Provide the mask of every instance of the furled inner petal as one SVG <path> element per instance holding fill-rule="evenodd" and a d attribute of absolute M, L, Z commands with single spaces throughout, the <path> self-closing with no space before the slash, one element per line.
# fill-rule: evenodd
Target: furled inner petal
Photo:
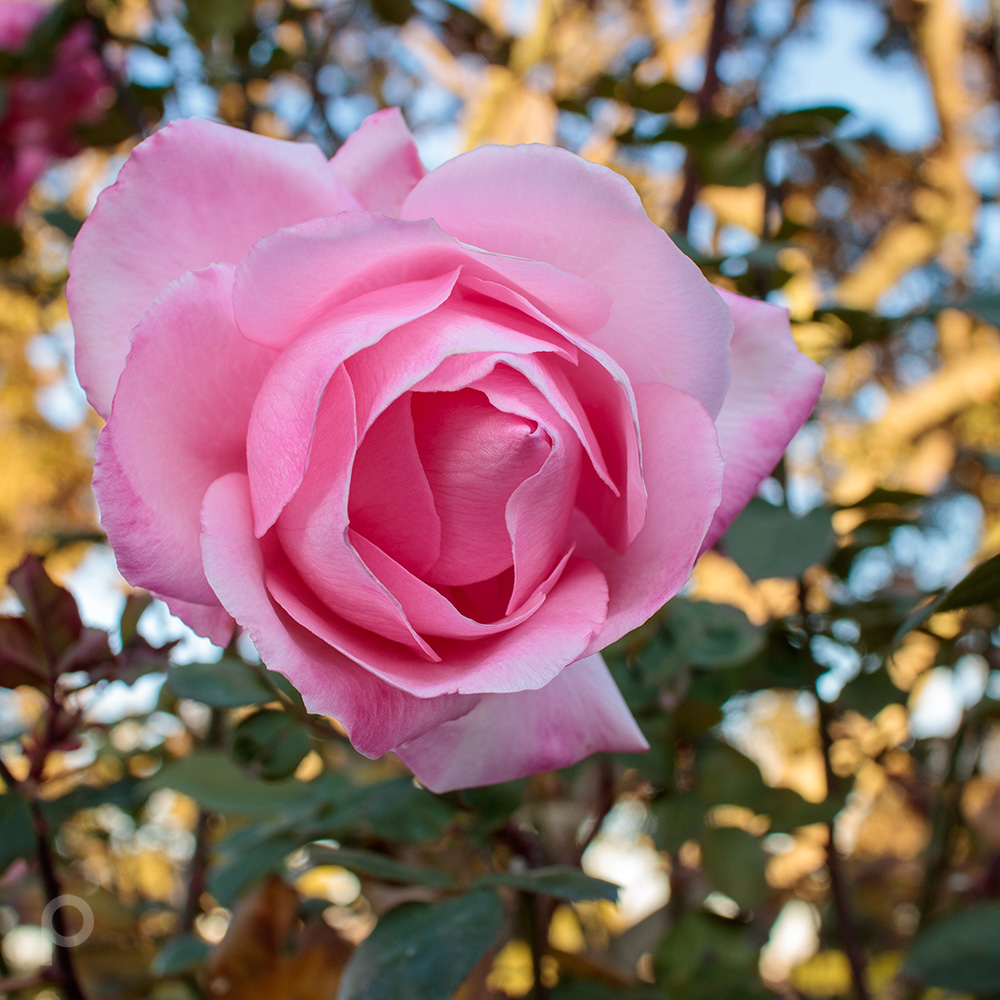
<path fill-rule="evenodd" d="M 346 371 L 341 367 L 331 380 L 318 413 L 309 465 L 300 488 L 279 517 L 276 526 L 278 538 L 299 575 L 325 604 L 340 616 L 379 635 L 398 642 L 433 660 L 437 655 L 411 627 L 398 604 L 359 557 L 347 539 L 349 471 L 356 446 L 353 393 Z"/>
<path fill-rule="evenodd" d="M 547 433 L 533 420 L 495 408 L 482 392 L 467 389 L 453 393 L 413 393 L 412 406 L 417 448 L 441 524 L 441 554 L 423 577 L 430 583 L 458 586 L 477 582 L 498 575 L 514 563 L 505 514 L 508 501 L 517 488 L 541 469 L 553 445 Z"/>
<path fill-rule="evenodd" d="M 440 557 L 442 528 L 431 488 L 417 448 L 411 398 L 408 392 L 388 407 L 369 429 L 355 455 L 348 507 L 349 519 L 353 532 L 389 555 L 408 571 L 419 576 L 426 572 Z"/>

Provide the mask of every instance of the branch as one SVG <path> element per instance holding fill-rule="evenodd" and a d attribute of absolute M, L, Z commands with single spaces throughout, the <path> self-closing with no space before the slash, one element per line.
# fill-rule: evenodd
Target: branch
<path fill-rule="evenodd" d="M 866 961 L 856 923 L 851 909 L 843 861 L 835 842 L 835 819 L 828 821 L 827 867 L 830 877 L 831 891 L 840 940 L 849 963 L 855 996 L 859 1000 L 871 1000 L 867 986 Z M 837 781 L 831 763 L 831 749 L 832 743 L 829 733 L 829 723 L 832 717 L 829 705 L 817 696 L 819 707 L 819 723 L 828 796 Z"/>
<path fill-rule="evenodd" d="M 718 61 L 725 44 L 728 0 L 713 0 L 712 20 L 705 60 L 705 74 L 702 85 L 696 97 L 699 121 L 711 112 L 715 97 L 719 88 Z M 688 150 L 684 168 L 684 186 L 677 206 L 676 227 L 682 233 L 686 234 L 690 223 L 690 218 L 700 184 L 692 154 Z"/>
<path fill-rule="evenodd" d="M 188 870 L 187 883 L 184 906 L 181 915 L 181 926 L 184 931 L 190 931 L 194 929 L 196 919 L 202 912 L 201 897 L 206 888 L 209 862 L 209 839 L 214 819 L 212 812 L 199 807 L 195 831 L 195 844 Z M 222 710 L 212 709 L 208 728 L 204 740 L 205 745 L 215 747 L 224 745 L 224 714 Z"/>
<path fill-rule="evenodd" d="M 0 757 L 0 776 L 10 792 L 17 794 L 26 801 L 31 814 L 36 841 L 36 852 L 47 901 L 51 903 L 63 895 L 62 887 L 55 869 L 55 862 L 51 847 L 51 836 L 39 802 L 30 792 L 34 782 L 19 783 Z M 70 948 L 60 942 L 55 944 L 55 965 L 68 1000 L 86 1000 L 78 979 Z M 62 908 L 57 906 L 52 913 L 52 928 L 62 940 L 69 937 L 63 918 Z"/>

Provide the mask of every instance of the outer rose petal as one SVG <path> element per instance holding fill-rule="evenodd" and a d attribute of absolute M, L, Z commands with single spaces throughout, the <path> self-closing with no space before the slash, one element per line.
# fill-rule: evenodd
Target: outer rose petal
<path fill-rule="evenodd" d="M 391 107 L 370 115 L 344 143 L 332 159 L 331 164 L 336 175 L 365 209 L 398 216 L 402 203 L 425 172 L 412 137 L 398 108 Z"/>
<path fill-rule="evenodd" d="M 488 146 L 463 154 L 435 169 L 418 184 L 403 205 L 401 216 L 407 219 L 433 218 L 445 231 L 473 247 L 549 263 L 562 271 L 584 278 L 611 295 L 612 309 L 607 324 L 588 338 L 618 362 L 633 382 L 662 381 L 698 397 L 713 417 L 719 412 L 729 380 L 729 346 L 732 319 L 698 269 L 647 216 L 634 189 L 621 175 L 558 148 L 534 145 L 514 147 Z"/>
<path fill-rule="evenodd" d="M 210 606 L 185 602 L 160 594 L 152 593 L 153 596 L 163 601 L 172 613 L 186 624 L 197 634 L 208 639 L 216 645 L 224 647 L 232 640 L 235 623 L 231 615 L 220 606 Z"/>
<path fill-rule="evenodd" d="M 202 545 L 206 574 L 224 606 L 249 633 L 264 661 L 290 678 L 312 711 L 336 717 L 346 729 L 355 748 L 367 756 L 376 757 L 471 709 L 479 699 L 452 694 L 423 700 L 393 687 L 343 656 L 277 609 L 264 586 L 264 556 L 254 535 L 247 476 L 235 473 L 220 478 L 208 490 L 202 512 Z"/>
<path fill-rule="evenodd" d="M 316 146 L 276 140 L 207 121 L 189 119 L 171 123 L 134 150 L 114 185 L 102 192 L 94 212 L 78 236 L 71 255 L 68 294 L 76 338 L 76 371 L 93 407 L 106 418 L 129 348 L 129 333 L 145 309 L 170 282 L 186 272 L 216 262 L 239 263 L 254 242 L 281 227 L 359 207 L 353 196 L 343 187 Z"/>
<path fill-rule="evenodd" d="M 94 488 L 100 505 L 103 525 L 114 548 L 122 574 L 132 583 L 181 601 L 219 607 L 202 569 L 199 514 L 206 488 L 222 474 L 246 469 L 246 429 L 256 394 L 273 359 L 273 352 L 244 340 L 236 329 L 231 307 L 232 267 L 217 265 L 204 271 L 189 273 L 169 287 L 138 323 L 128 365 L 123 373 L 113 411 L 98 443 Z M 175 380 L 163 378 L 173 370 Z"/>
<path fill-rule="evenodd" d="M 649 748 L 599 654 L 594 654 L 567 666 L 554 680 L 540 690 L 486 696 L 466 715 L 444 723 L 395 751 L 425 786 L 436 793 L 506 781 L 542 771 L 568 766 L 595 752 L 642 752 Z"/>
<path fill-rule="evenodd" d="M 575 532 L 579 542 L 576 553 L 600 566 L 609 584 L 608 617 L 605 626 L 586 652 L 597 652 L 644 622 L 680 589 L 688 578 L 721 496 L 723 469 L 715 426 L 697 400 L 666 385 L 646 384 L 635 388 L 642 438 L 643 472 L 649 498 L 644 524 L 625 554 L 612 550 L 582 515 L 576 515 Z"/>
<path fill-rule="evenodd" d="M 790 333 L 787 311 L 770 304 L 719 290 L 736 321 L 733 341 L 732 384 L 716 422 L 725 465 L 722 500 L 703 545 L 703 550 L 711 547 L 754 494 L 761 481 L 773 470 L 791 439 L 808 417 L 818 399 L 824 379 L 822 369 L 798 350 Z"/>

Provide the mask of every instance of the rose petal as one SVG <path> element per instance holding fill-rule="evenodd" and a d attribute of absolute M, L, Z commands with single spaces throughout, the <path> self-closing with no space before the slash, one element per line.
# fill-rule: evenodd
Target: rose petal
<path fill-rule="evenodd" d="M 644 622 L 685 584 L 720 500 L 723 470 L 715 425 L 697 399 L 669 386 L 648 383 L 635 388 L 642 437 L 643 471 L 649 499 L 645 522 L 629 549 L 622 555 L 611 549 L 584 517 L 577 515 L 571 533 L 578 540 L 578 553 L 601 567 L 609 583 L 609 606 L 606 626 L 587 652 L 597 652 Z"/>
<path fill-rule="evenodd" d="M 774 305 L 719 290 L 734 318 L 732 385 L 717 420 L 720 445 L 725 462 L 722 499 L 702 548 L 711 548 L 754 494 L 761 481 L 774 469 L 794 435 L 809 416 L 821 392 L 824 376 L 821 368 L 798 350 L 791 335 L 787 311 Z"/>
<path fill-rule="evenodd" d="M 395 751 L 426 787 L 437 793 L 501 782 L 572 764 L 596 752 L 642 752 L 649 748 L 599 654 L 594 654 L 568 666 L 543 689 L 485 696 L 467 715 L 444 723 Z"/>
<path fill-rule="evenodd" d="M 423 635 L 432 637 L 463 638 L 475 639 L 515 627 L 532 615 L 540 607 L 549 591 L 556 585 L 572 553 L 567 553 L 550 574 L 522 603 L 504 616 L 498 616 L 492 620 L 482 621 L 462 613 L 444 593 L 448 588 L 436 589 L 412 574 L 364 537 L 351 535 L 353 544 L 366 563 L 396 598 L 412 626 Z"/>
<path fill-rule="evenodd" d="M 234 305 L 239 327 L 248 338 L 272 347 L 285 347 L 316 321 L 352 299 L 371 291 L 441 276 L 461 267 L 463 274 L 509 284 L 555 320 L 581 332 L 600 326 L 607 314 L 607 295 L 593 284 L 535 261 L 478 252 L 462 245 L 431 221 L 403 221 L 376 214 L 345 212 L 335 217 L 318 219 L 279 231 L 259 241 L 246 256 L 237 271 Z"/>
<path fill-rule="evenodd" d="M 216 597 L 206 580 L 201 561 L 199 514 L 205 491 L 222 474 L 246 469 L 246 430 L 254 398 L 274 357 L 273 352 L 244 340 L 236 328 L 231 309 L 232 267 L 218 264 L 203 271 L 186 273 L 159 297 L 137 326 L 129 361 L 123 373 L 111 416 L 98 442 L 94 486 L 105 530 L 117 556 L 119 568 L 129 582 L 181 601 L 217 607 Z M 167 379 L 164 372 L 178 373 L 178 359 L 184 360 L 183 378 Z"/>
<path fill-rule="evenodd" d="M 391 684 L 425 699 L 451 693 L 476 694 L 534 689 L 546 685 L 566 664 L 578 658 L 604 623 L 608 591 L 602 573 L 585 560 L 571 558 L 557 583 L 536 612 L 516 628 L 478 641 L 434 640 L 441 662 L 428 662 L 395 643 L 336 618 L 300 581 L 291 567 L 276 555 L 268 557 L 267 589 L 282 608 L 305 629 Z"/>
<path fill-rule="evenodd" d="M 257 239 L 284 226 L 359 207 L 352 195 L 343 188 L 320 151 L 312 145 L 275 140 L 208 121 L 189 119 L 172 122 L 135 149 L 113 185 L 103 191 L 91 216 L 77 236 L 71 256 L 67 293 L 76 340 L 76 371 L 93 407 L 106 418 L 129 348 L 129 334 L 142 313 L 174 278 L 216 262 L 237 263 Z"/>
<path fill-rule="evenodd" d="M 364 209 L 398 216 L 401 205 L 412 189 L 425 173 L 412 137 L 398 108 L 393 107 L 379 111 L 366 118 L 355 132 L 346 139 L 331 161 L 333 171 Z"/>
<path fill-rule="evenodd" d="M 312 437 L 312 453 L 302 485 L 283 511 L 276 524 L 277 535 L 295 569 L 316 596 L 344 618 L 389 640 L 404 644 L 426 659 L 438 659 L 432 648 L 411 628 L 395 599 L 369 569 L 351 545 L 348 535 L 348 495 L 350 468 L 357 445 L 354 396 L 346 370 L 337 369 L 323 397 Z"/>
<path fill-rule="evenodd" d="M 152 591 L 150 595 L 164 602 L 172 614 L 181 620 L 198 635 L 208 639 L 217 646 L 224 647 L 231 641 L 234 631 L 235 623 L 231 615 L 217 603 L 213 606 L 184 602 Z"/>
<path fill-rule="evenodd" d="M 699 398 L 713 417 L 719 412 L 729 381 L 729 344 L 733 325 L 727 310 L 692 261 L 682 254 L 665 233 L 648 219 L 633 188 L 622 176 L 558 148 L 534 146 L 486 146 L 458 156 L 426 175 L 407 198 L 400 215 L 406 219 L 434 219 L 444 230 L 470 246 L 546 262 L 566 273 L 579 276 L 610 294 L 612 305 L 607 323 L 589 338 L 615 358 L 633 382 L 662 381 Z"/>
<path fill-rule="evenodd" d="M 433 494 L 417 448 L 410 394 L 406 393 L 386 409 L 368 430 L 354 458 L 348 501 L 348 518 L 353 532 L 393 556 L 410 572 L 421 575 L 437 561 L 441 552 L 441 520 L 435 507 Z"/>
<path fill-rule="evenodd" d="M 270 667 L 286 675 L 298 689 L 310 711 L 333 716 L 343 725 L 356 749 L 372 758 L 472 708 L 478 699 L 447 694 L 431 699 L 417 698 L 386 683 L 330 647 L 275 607 L 264 586 L 265 560 L 253 530 L 248 481 L 243 474 L 230 474 L 213 483 L 207 492 L 202 513 L 204 565 L 209 581 L 225 607 L 248 632 L 261 656 Z"/>
<path fill-rule="evenodd" d="M 270 528 L 301 482 L 309 456 L 313 429 L 321 400 L 332 375 L 351 354 L 382 339 L 389 331 L 433 311 L 449 297 L 459 272 L 453 271 L 426 280 L 407 283 L 355 300 L 309 336 L 282 352 L 263 386 L 251 418 L 246 441 L 257 537 Z M 281 448 L 274 447 L 276 440 L 284 443 Z"/>
<path fill-rule="evenodd" d="M 548 458 L 553 442 L 537 423 L 494 407 L 482 393 L 469 389 L 453 393 L 414 393 L 412 402 L 417 447 L 441 523 L 441 555 L 423 576 L 431 584 L 460 586 L 491 578 L 514 564 L 505 513 L 508 502 L 521 483 L 537 474 Z"/>

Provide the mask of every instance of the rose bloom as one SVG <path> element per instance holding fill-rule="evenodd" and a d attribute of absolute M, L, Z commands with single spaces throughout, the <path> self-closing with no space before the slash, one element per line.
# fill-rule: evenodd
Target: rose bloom
<path fill-rule="evenodd" d="M 87 24 L 75 24 L 54 46 L 48 71 L 40 78 L 18 73 L 4 80 L 4 99 L 0 104 L 0 221 L 10 223 L 39 175 L 56 159 L 73 156 L 82 148 L 72 131 L 75 125 L 99 121 L 107 107 L 110 90 L 101 60 L 95 50 L 93 33 Z M 0 0 L 0 52 L 19 53 L 27 45 L 34 30 L 52 8 L 48 5 L 27 0 Z"/>
<path fill-rule="evenodd" d="M 271 139 L 206 121 L 176 121 L 138 147 L 79 234 L 72 256 L 69 295 L 80 380 L 106 424 L 98 445 L 94 491 L 124 578 L 153 592 L 196 631 L 224 644 L 237 624 L 248 631 L 265 663 L 291 679 L 312 711 L 337 717 L 360 752 L 372 758 L 392 749 L 435 791 L 497 782 L 572 763 L 596 751 L 637 751 L 647 746 L 598 652 L 646 620 L 684 584 L 699 553 L 714 542 L 773 467 L 818 398 L 822 373 L 794 347 L 784 310 L 715 290 L 644 212 L 630 183 L 609 169 L 547 146 L 479 147 L 426 174 L 398 109 L 369 117 L 329 162 L 316 147 Z"/>

